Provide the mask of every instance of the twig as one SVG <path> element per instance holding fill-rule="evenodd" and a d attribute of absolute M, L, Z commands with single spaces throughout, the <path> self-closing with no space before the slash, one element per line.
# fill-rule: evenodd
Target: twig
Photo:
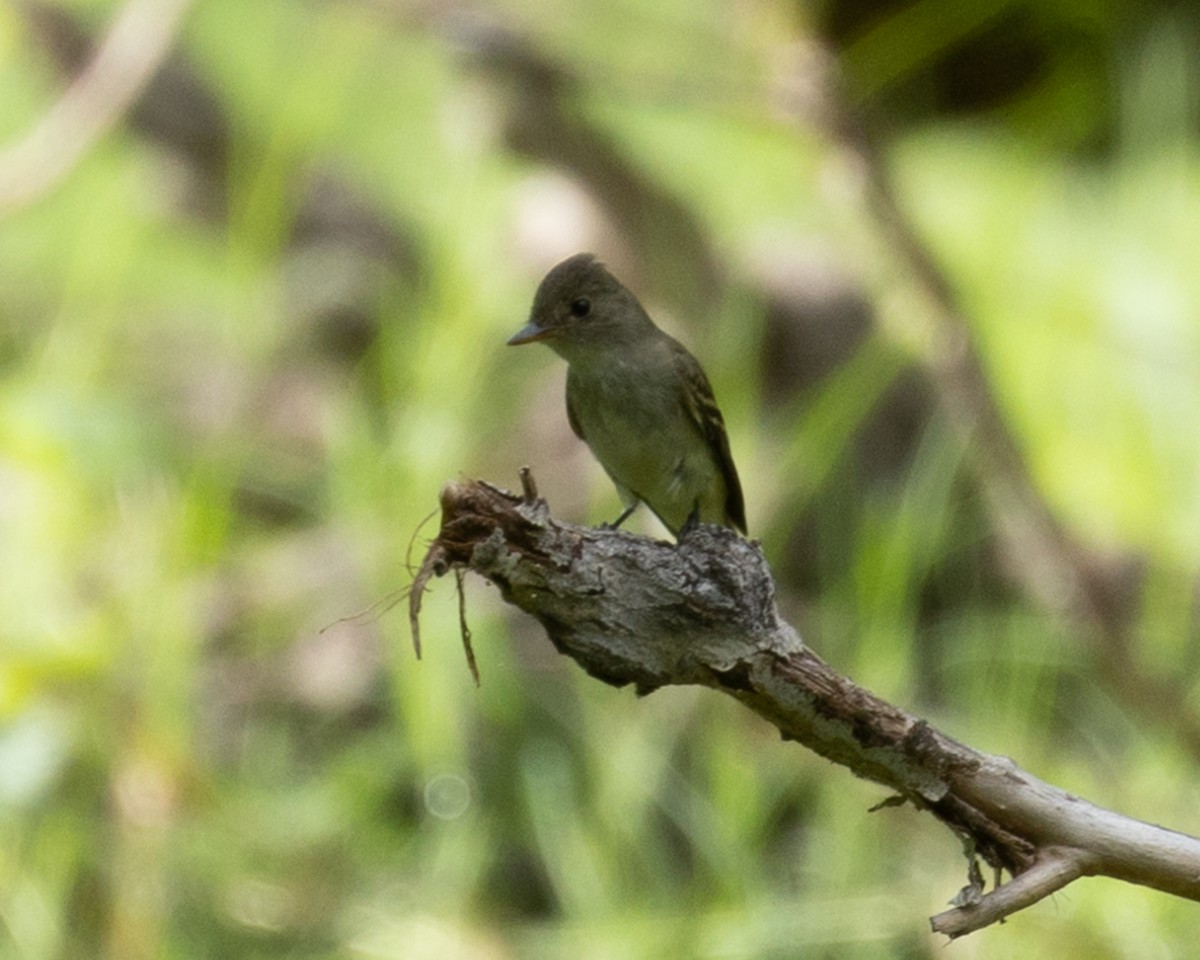
<path fill-rule="evenodd" d="M 466 617 L 466 609 L 464 583 L 464 572 L 462 568 L 456 568 L 455 572 L 458 603 L 460 634 L 468 666 L 476 687 L 480 686 L 481 681 L 478 667 L 472 644 L 472 637 Z"/>
<path fill-rule="evenodd" d="M 537 485 L 530 466 L 522 466 L 518 471 L 522 486 L 522 490 L 524 501 L 528 504 L 534 504 L 539 498 Z"/>
<path fill-rule="evenodd" d="M 1049 847 L 1039 852 L 1036 860 L 1024 871 L 1008 882 L 979 897 L 974 903 L 958 905 L 953 909 L 932 917 L 930 921 L 934 932 L 944 934 L 953 939 L 986 927 L 1049 896 L 1085 874 L 1085 859 L 1079 850 Z"/>

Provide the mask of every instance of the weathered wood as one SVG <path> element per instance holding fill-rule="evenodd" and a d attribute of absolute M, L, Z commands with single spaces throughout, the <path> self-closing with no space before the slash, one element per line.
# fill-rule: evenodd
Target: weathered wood
<path fill-rule="evenodd" d="M 955 908 L 932 919 L 934 930 L 955 937 L 991 924 L 1085 875 L 1106 875 L 1200 901 L 1200 840 L 1107 811 L 1037 779 L 1007 759 L 979 752 L 851 682 L 824 663 L 777 614 L 773 579 L 759 545 L 721 527 L 703 525 L 684 533 L 677 545 L 610 529 L 586 529 L 555 522 L 528 477 L 523 498 L 475 480 L 447 484 L 442 490 L 442 526 L 414 586 L 410 609 L 416 643 L 420 597 L 431 576 L 467 567 L 498 585 L 504 598 L 540 621 L 556 648 L 606 684 L 634 686 L 642 695 L 669 684 L 700 684 L 731 695 L 776 726 L 782 735 L 870 780 L 886 785 L 905 800 L 933 814 L 964 841 L 972 857 L 970 881 L 954 900 Z M 973 856 L 1010 873 L 1011 881 L 985 894 Z"/>

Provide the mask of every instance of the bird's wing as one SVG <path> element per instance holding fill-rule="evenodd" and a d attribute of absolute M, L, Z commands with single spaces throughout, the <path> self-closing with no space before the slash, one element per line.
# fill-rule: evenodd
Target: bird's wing
<path fill-rule="evenodd" d="M 566 406 L 568 421 L 573 432 L 582 440 L 587 441 L 577 416 L 573 408 L 570 385 L 570 381 L 568 378 L 568 387 L 566 393 Z"/>
<path fill-rule="evenodd" d="M 726 491 L 725 509 L 728 518 L 741 532 L 746 533 L 744 500 L 722 415 L 716 403 L 711 386 L 698 361 L 682 345 L 672 341 L 672 359 L 680 376 L 680 382 L 689 385 L 682 392 L 682 401 L 687 415 L 704 437 L 725 481 Z"/>

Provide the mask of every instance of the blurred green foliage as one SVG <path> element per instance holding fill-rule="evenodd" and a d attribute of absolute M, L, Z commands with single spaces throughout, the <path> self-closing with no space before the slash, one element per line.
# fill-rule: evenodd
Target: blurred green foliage
<path fill-rule="evenodd" d="M 939 956 L 924 920 L 964 883 L 964 863 L 948 834 L 908 808 L 865 813 L 882 791 L 777 740 L 765 723 L 704 691 L 670 689 L 642 701 L 584 678 L 488 589 L 468 580 L 466 600 L 484 685 L 475 691 L 459 654 L 453 584 L 440 583 L 424 603 L 425 660 L 413 661 L 404 613 L 370 605 L 399 596 L 436 522 L 422 526 L 444 481 L 463 474 L 509 484 L 528 462 L 557 514 L 582 522 L 611 515 L 616 496 L 564 427 L 560 366 L 549 354 L 505 352 L 502 340 L 522 322 L 549 248 L 577 239 L 547 166 L 505 140 L 505 110 L 516 94 L 480 64 L 473 36 L 499 23 L 575 75 L 578 110 L 652 186 L 682 203 L 734 281 L 701 319 L 656 304 L 705 361 L 729 421 L 755 533 L 781 569 L 781 602 L 814 647 L 851 676 L 980 748 L 1010 755 L 1046 779 L 1133 816 L 1200 833 L 1198 759 L 1167 721 L 1097 678 L 1102 647 L 1009 588 L 979 553 L 992 536 L 962 469 L 971 451 L 938 412 L 922 417 L 899 469 L 875 483 L 853 452 L 860 430 L 913 371 L 919 309 L 896 293 L 896 264 L 863 208 L 856 169 L 815 131 L 786 126 L 765 104 L 785 44 L 831 35 L 859 105 L 888 123 L 887 153 L 906 209 L 957 286 L 995 391 L 1051 508 L 1095 550 L 1135 555 L 1144 573 L 1135 611 L 1138 663 L 1185 691 L 1179 710 L 1200 713 L 1195 576 L 1200 557 L 1200 318 L 1197 23 L 1178 10 L 1127 2 L 1109 20 L 1009 3 L 820 4 L 514 1 L 473 10 L 362 2 L 195 0 L 169 67 L 193 84 L 165 94 L 165 115 L 131 113 L 49 193 L 0 223 L 0 957 L 731 958 Z M 957 956 L 1182 957 L 1200 934 L 1196 905 L 1095 879 L 952 947 Z M 782 396 L 765 384 L 766 309 L 751 280 L 759 264 L 789 250 L 817 256 L 884 321 L 830 371 Z M 0 143 L 16 142 L 50 106 L 68 81 L 34 9 L 99 32 L 119 6 L 108 0 L 0 7 Z M 1022 84 L 964 103 L 945 85 L 965 41 L 989 52 L 1006 41 L 1039 63 Z M 625 253 L 683 273 L 691 266 L 669 247 Z"/>

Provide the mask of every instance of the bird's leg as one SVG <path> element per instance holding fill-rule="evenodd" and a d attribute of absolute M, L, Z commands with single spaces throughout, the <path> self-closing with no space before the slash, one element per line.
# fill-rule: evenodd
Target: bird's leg
<path fill-rule="evenodd" d="M 613 530 L 618 529 L 621 525 L 634 511 L 638 505 L 639 501 L 635 500 L 633 503 L 626 507 L 616 520 L 610 523 L 601 524 L 603 528 Z"/>
<path fill-rule="evenodd" d="M 677 535 L 677 542 L 685 537 L 695 530 L 700 525 L 699 513 L 700 507 L 698 498 L 695 504 L 685 520 Z"/>

